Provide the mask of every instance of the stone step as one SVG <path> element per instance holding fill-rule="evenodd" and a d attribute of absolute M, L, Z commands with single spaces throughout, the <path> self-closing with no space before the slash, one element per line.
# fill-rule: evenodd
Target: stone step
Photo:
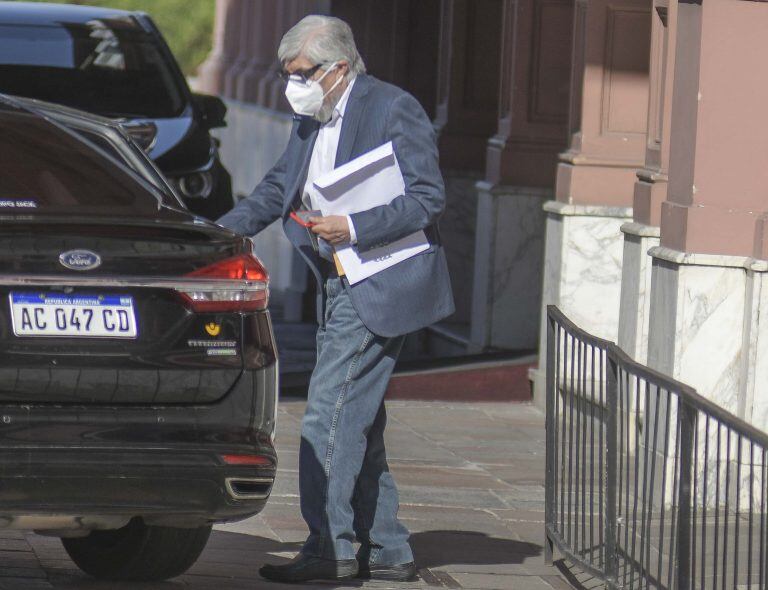
<path fill-rule="evenodd" d="M 498 401 L 531 402 L 531 390 L 528 378 L 528 369 L 537 363 L 536 357 L 531 355 L 504 358 L 497 355 L 478 355 L 473 357 L 464 357 L 444 360 L 433 363 L 421 363 L 421 367 L 400 367 L 392 377 L 387 394 L 387 399 L 399 399 L 433 401 Z"/>
<path fill-rule="evenodd" d="M 387 394 L 389 399 L 452 401 L 506 401 L 527 402 L 531 401 L 531 388 L 528 379 L 528 370 L 536 365 L 536 357 L 528 351 L 516 352 L 488 352 L 472 355 L 417 355 L 407 350 L 400 358 Z M 275 322 L 275 331 L 280 357 L 281 391 L 290 395 L 306 395 L 306 390 L 315 360 L 315 338 L 316 326 L 304 323 L 289 323 Z"/>

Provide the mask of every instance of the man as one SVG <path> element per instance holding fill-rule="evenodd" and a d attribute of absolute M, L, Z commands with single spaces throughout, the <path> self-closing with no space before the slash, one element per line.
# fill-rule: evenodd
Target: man
<path fill-rule="evenodd" d="M 284 35 L 277 53 L 287 78 L 286 96 L 297 114 L 286 151 L 251 195 L 218 221 L 222 225 L 247 236 L 259 232 L 276 219 L 281 219 L 287 236 L 301 254 L 319 282 L 317 352 L 302 429 L 299 461 L 301 509 L 310 533 L 299 555 L 286 565 L 261 567 L 261 576 L 275 581 L 296 582 L 317 579 L 341 580 L 355 577 L 406 581 L 416 576 L 407 530 L 397 519 L 398 492 L 388 469 L 383 438 L 386 419 L 383 397 L 406 333 L 418 330 L 451 314 L 454 309 L 445 256 L 438 236 L 437 221 L 444 208 L 444 190 L 431 123 L 416 100 L 404 91 L 368 76 L 348 25 L 335 17 L 307 16 Z M 344 216 L 311 217 L 309 229 L 297 221 L 295 212 L 313 209 L 311 183 L 323 174 L 391 140 L 405 181 L 405 192 L 386 205 Z M 392 242 L 423 229 L 431 243 L 427 250 L 351 286 L 334 260 L 334 247 L 351 243 L 363 252 Z M 353 543 L 361 543 L 356 556 Z"/>

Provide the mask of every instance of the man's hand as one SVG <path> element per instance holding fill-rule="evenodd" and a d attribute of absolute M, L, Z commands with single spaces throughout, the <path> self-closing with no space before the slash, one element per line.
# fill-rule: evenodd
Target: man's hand
<path fill-rule="evenodd" d="M 311 231 L 331 244 L 335 246 L 349 242 L 350 238 L 350 233 L 347 218 L 346 216 L 340 216 L 334 215 L 323 217 L 312 217 L 308 220 L 312 223 Z"/>

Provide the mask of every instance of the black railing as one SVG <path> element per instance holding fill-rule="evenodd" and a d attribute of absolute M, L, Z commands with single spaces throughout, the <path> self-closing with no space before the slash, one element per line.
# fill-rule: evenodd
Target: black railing
<path fill-rule="evenodd" d="M 608 589 L 749 590 L 768 587 L 768 435 L 697 394 L 692 388 L 635 362 L 614 344 L 580 330 L 553 305 L 547 309 L 548 329 L 547 345 L 546 556 L 551 561 L 554 547 L 586 573 L 604 581 Z"/>

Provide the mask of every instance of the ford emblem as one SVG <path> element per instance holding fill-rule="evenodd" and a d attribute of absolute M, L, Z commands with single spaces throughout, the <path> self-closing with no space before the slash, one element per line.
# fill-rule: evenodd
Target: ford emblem
<path fill-rule="evenodd" d="M 60 262 L 64 267 L 75 270 L 91 270 L 96 268 L 101 265 L 101 260 L 100 256 L 93 252 L 86 250 L 72 250 L 60 254 L 59 259 Z"/>

